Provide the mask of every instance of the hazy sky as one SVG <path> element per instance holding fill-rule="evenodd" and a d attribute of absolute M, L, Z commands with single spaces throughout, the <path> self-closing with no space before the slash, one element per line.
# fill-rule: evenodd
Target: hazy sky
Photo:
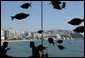
<path fill-rule="evenodd" d="M 41 20 L 40 22 L 41 18 L 41 2 L 39 1 L 1 1 L 1 26 L 2 28 L 6 28 L 6 29 L 10 27 L 11 28 L 15 30 L 22 31 L 26 31 L 24 30 L 28 31 L 39 30 L 41 25 L 40 26 Z M 53 9 L 52 5 L 48 3 L 50 3 L 50 1 L 43 1 L 43 15 L 44 25 L 44 29 L 50 29 L 48 30 L 53 29 L 64 29 L 68 30 L 68 29 L 72 30 L 78 26 L 74 26 L 67 23 L 69 21 L 73 19 L 74 18 L 79 18 L 83 19 L 84 17 L 84 2 L 82 1 L 65 1 L 66 3 L 66 8 L 62 10 Z M 31 15 L 25 19 L 20 21 L 21 20 L 13 19 L 15 20 L 11 21 L 11 16 L 14 16 L 18 13 L 26 13 Z M 32 7 L 31 7 L 28 9 L 22 9 L 20 6 L 26 2 L 32 2 Z"/>

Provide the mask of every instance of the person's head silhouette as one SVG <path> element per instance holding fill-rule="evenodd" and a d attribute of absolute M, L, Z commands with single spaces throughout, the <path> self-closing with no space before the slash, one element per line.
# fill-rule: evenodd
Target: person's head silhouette
<path fill-rule="evenodd" d="M 4 42 L 3 45 L 4 48 L 7 48 L 8 44 L 8 42 Z"/>
<path fill-rule="evenodd" d="M 32 42 L 31 40 L 30 45 L 31 48 L 35 46 L 33 40 Z"/>

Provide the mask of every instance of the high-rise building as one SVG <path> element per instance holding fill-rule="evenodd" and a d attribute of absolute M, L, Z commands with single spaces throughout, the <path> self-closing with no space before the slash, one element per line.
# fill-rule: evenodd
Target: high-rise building
<path fill-rule="evenodd" d="M 12 30 L 11 29 L 7 29 L 6 31 L 5 29 L 5 39 L 8 40 L 13 39 L 14 38 L 14 34 Z"/>
<path fill-rule="evenodd" d="M 5 39 L 4 35 L 4 31 L 5 30 L 1 29 L 1 40 L 4 40 Z"/>

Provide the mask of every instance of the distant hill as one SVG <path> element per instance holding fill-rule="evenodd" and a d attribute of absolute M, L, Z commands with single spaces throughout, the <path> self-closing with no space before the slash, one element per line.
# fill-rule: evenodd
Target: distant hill
<path fill-rule="evenodd" d="M 60 35 L 73 38 L 84 38 L 84 36 L 82 34 L 78 33 L 68 30 L 65 30 L 57 29 L 55 30 L 47 30 L 43 32 L 46 33 L 51 33 L 53 35 L 59 34 Z"/>
<path fill-rule="evenodd" d="M 83 38 L 85 37 L 81 34 L 77 33 L 70 33 L 70 35 L 74 38 Z"/>

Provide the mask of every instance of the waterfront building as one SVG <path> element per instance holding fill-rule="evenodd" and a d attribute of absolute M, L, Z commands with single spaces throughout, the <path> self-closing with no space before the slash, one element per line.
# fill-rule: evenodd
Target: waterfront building
<path fill-rule="evenodd" d="M 5 30 L 1 29 L 1 40 L 4 40 L 5 39 L 4 35 L 4 31 Z"/>
<path fill-rule="evenodd" d="M 5 31 L 5 40 L 10 40 L 14 38 L 14 33 L 10 28 L 6 30 Z"/>
<path fill-rule="evenodd" d="M 56 34 L 57 38 L 58 39 L 62 39 L 61 35 L 60 34 Z"/>

